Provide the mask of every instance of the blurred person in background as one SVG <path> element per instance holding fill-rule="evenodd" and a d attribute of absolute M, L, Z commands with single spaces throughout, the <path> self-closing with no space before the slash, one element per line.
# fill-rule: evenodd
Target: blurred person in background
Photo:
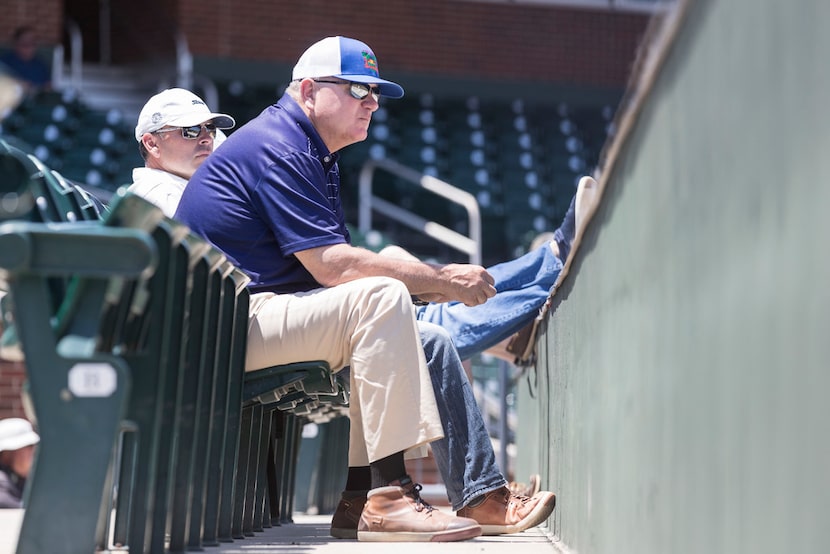
<path fill-rule="evenodd" d="M 7 418 L 0 421 L 0 508 L 22 508 L 25 484 L 33 464 L 35 448 L 39 441 L 39 436 L 34 430 L 30 422 L 21 418 Z"/>
<path fill-rule="evenodd" d="M 4 73 L 18 81 L 23 88 L 26 94 L 33 94 L 38 92 L 51 90 L 51 76 L 49 67 L 37 55 L 38 42 L 34 29 L 25 25 L 19 27 L 14 31 L 12 39 L 13 47 L 0 58 L 0 73 Z"/>

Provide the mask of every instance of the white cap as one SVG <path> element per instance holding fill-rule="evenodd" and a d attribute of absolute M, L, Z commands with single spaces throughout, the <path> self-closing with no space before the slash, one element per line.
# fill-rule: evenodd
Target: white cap
<path fill-rule="evenodd" d="M 401 98 L 404 94 L 404 89 L 396 83 L 380 78 L 377 58 L 369 46 L 358 40 L 340 36 L 325 38 L 310 46 L 301 56 L 293 70 L 292 80 L 333 76 L 349 81 L 370 84 L 377 84 L 380 94 L 392 98 Z"/>
<path fill-rule="evenodd" d="M 135 137 L 138 142 L 145 133 L 156 131 L 166 126 L 181 127 L 187 127 L 200 124 L 210 120 L 220 129 L 229 129 L 235 126 L 235 121 L 230 115 L 211 112 L 208 107 L 202 99 L 190 91 L 182 88 L 171 88 L 163 91 L 150 98 L 140 112 L 135 130 Z"/>
<path fill-rule="evenodd" d="M 13 451 L 31 445 L 37 444 L 40 440 L 38 434 L 34 431 L 30 422 L 21 418 L 7 418 L 0 421 L 0 451 Z"/>

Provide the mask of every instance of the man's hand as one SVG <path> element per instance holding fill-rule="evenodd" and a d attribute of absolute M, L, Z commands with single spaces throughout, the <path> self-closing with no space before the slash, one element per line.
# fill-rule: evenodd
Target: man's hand
<path fill-rule="evenodd" d="M 441 276 L 448 286 L 448 290 L 443 293 L 436 293 L 435 296 L 443 296 L 443 301 L 452 300 L 457 300 L 468 306 L 474 306 L 482 304 L 495 295 L 494 278 L 481 266 L 470 264 L 447 264 L 440 269 Z M 432 295 L 422 295 L 421 298 L 432 301 Z"/>
<path fill-rule="evenodd" d="M 458 301 L 468 306 L 479 306 L 496 294 L 493 277 L 482 266 L 471 264 L 449 264 L 445 265 L 422 262 L 413 257 L 379 255 L 373 252 L 346 244 L 337 244 L 300 251 L 294 254 L 321 286 L 330 287 L 359 278 L 373 276 L 386 276 L 398 279 L 406 285 L 412 295 L 429 302 L 441 302 Z"/>

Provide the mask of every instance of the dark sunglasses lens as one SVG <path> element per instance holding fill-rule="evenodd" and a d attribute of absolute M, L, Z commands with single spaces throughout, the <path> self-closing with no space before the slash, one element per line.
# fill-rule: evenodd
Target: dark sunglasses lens
<path fill-rule="evenodd" d="M 182 136 L 187 139 L 197 139 L 200 135 L 203 127 L 207 130 L 208 134 L 215 139 L 216 131 L 216 126 L 212 124 L 207 124 L 205 125 L 196 125 L 182 128 Z"/>
<path fill-rule="evenodd" d="M 352 83 L 350 86 L 350 91 L 351 95 L 357 99 L 362 99 L 369 95 L 370 91 L 368 86 L 364 84 L 360 83 Z"/>
<path fill-rule="evenodd" d="M 188 127 L 182 127 L 182 136 L 187 139 L 194 139 L 198 137 L 201 132 L 201 126 L 192 126 Z"/>
<path fill-rule="evenodd" d="M 360 83 L 350 83 L 350 94 L 355 98 L 361 100 L 366 98 L 371 93 L 376 102 L 379 98 L 379 93 L 376 89 L 372 89 L 368 84 Z"/>

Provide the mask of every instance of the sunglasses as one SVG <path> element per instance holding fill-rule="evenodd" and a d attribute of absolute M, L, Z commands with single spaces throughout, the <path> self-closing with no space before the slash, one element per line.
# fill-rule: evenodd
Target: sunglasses
<path fill-rule="evenodd" d="M 321 83 L 348 85 L 349 87 L 349 92 L 352 97 L 359 100 L 363 100 L 371 94 L 373 99 L 378 102 L 380 97 L 380 93 L 378 87 L 370 87 L 370 85 L 363 83 L 344 81 L 323 80 L 313 79 L 314 82 Z"/>
<path fill-rule="evenodd" d="M 163 133 L 176 131 L 180 130 L 183 138 L 189 140 L 194 140 L 200 137 L 203 127 L 211 137 L 215 139 L 217 127 L 211 123 L 205 123 L 207 124 L 196 125 L 185 127 L 178 127 L 167 129 L 161 129 L 154 132 L 155 133 Z"/>

